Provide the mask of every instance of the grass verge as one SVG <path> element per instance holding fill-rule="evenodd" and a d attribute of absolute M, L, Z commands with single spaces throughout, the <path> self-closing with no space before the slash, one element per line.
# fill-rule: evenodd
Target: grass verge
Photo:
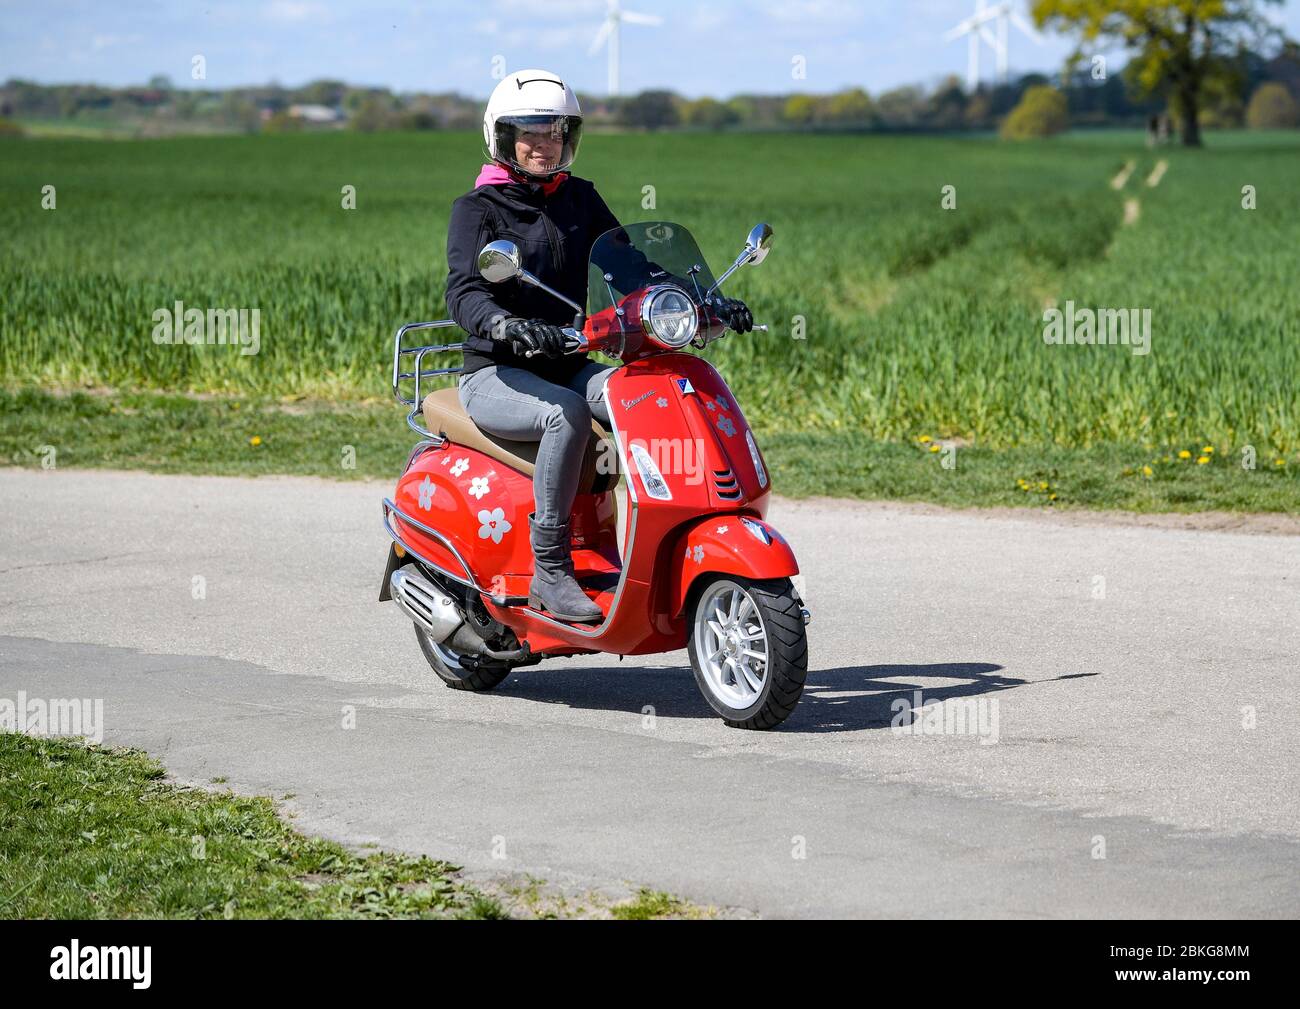
<path fill-rule="evenodd" d="M 624 918 L 708 916 L 711 912 L 644 889 L 632 900 L 610 905 L 597 899 L 565 902 L 534 893 L 526 903 L 506 887 L 499 895 L 460 879 L 458 866 L 424 857 L 385 852 L 357 853 L 331 841 L 301 835 L 280 818 L 271 799 L 185 787 L 166 781 L 164 767 L 138 749 L 112 749 L 73 739 L 42 738 L 0 731 L 0 919 L 233 918 L 356 919 L 395 918 L 497 919 L 515 916 L 544 917 L 586 916 Z"/>
<path fill-rule="evenodd" d="M 1300 467 L 1298 460 L 1260 451 L 1252 468 L 1243 467 L 1246 447 L 1195 442 L 1184 445 L 1102 444 L 1088 449 L 1033 446 L 1001 449 L 957 446 L 954 452 L 935 441 L 878 442 L 859 432 L 758 432 L 776 489 L 787 497 L 820 496 L 926 502 L 955 507 L 1024 506 L 1156 512 L 1300 512 Z M 292 474 L 344 479 L 395 479 L 415 438 L 405 426 L 400 408 L 390 403 L 325 404 L 317 402 L 186 397 L 148 393 L 54 395 L 29 389 L 0 390 L 0 465 L 116 468 L 242 476 Z"/>

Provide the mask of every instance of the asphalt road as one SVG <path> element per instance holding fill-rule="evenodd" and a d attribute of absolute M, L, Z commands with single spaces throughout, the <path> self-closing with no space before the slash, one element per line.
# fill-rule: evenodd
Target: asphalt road
<path fill-rule="evenodd" d="M 295 797 L 289 804 L 302 830 L 452 859 L 481 874 L 522 872 L 592 883 L 645 884 L 699 901 L 775 916 L 1289 916 L 1300 914 L 1300 537 L 1066 523 L 831 502 L 775 501 L 769 515 L 800 556 L 811 611 L 809 684 L 797 713 L 775 733 L 727 729 L 697 694 L 684 651 L 656 657 L 556 659 L 514 674 L 492 695 L 446 690 L 426 667 L 405 617 L 376 599 L 386 546 L 378 505 L 387 485 L 284 478 L 258 480 L 0 469 L 0 697 L 103 698 L 105 741 L 147 748 L 183 781 L 223 777 L 237 790 Z M 981 731 L 903 734 L 891 725 L 919 691 L 923 703 L 969 698 L 982 707 Z"/>

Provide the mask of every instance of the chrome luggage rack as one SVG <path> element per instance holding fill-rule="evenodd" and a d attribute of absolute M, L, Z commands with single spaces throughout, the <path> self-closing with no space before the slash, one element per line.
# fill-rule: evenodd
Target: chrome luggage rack
<path fill-rule="evenodd" d="M 403 343 L 407 333 L 418 330 L 450 328 L 458 324 L 453 320 L 409 323 L 400 327 L 394 336 L 392 386 L 397 401 L 412 408 L 407 416 L 408 426 L 423 438 L 413 449 L 407 463 L 407 469 L 418 454 L 428 448 L 439 448 L 448 440 L 439 433 L 429 431 L 422 421 L 423 380 L 463 372 L 463 367 L 424 369 L 423 362 L 426 354 L 465 350 L 464 342 L 406 347 Z M 451 579 L 476 591 L 500 604 L 508 603 L 510 599 L 479 584 L 465 559 L 447 536 L 401 510 L 392 499 L 384 498 L 383 503 L 384 527 L 391 539 L 431 568 Z M 394 516 L 436 540 L 452 554 L 465 574 L 459 575 L 446 569 L 415 551 L 403 541 L 393 523 Z M 403 358 L 411 358 L 408 371 L 403 371 Z M 411 395 L 404 394 L 403 383 L 408 383 Z"/>
<path fill-rule="evenodd" d="M 457 326 L 456 321 L 448 319 L 428 322 L 409 323 L 400 327 L 394 336 L 392 383 L 394 395 L 397 401 L 412 408 L 407 416 L 408 427 L 437 446 L 445 442 L 441 434 L 428 431 L 422 420 L 422 379 L 461 373 L 464 366 L 426 370 L 422 367 L 425 354 L 454 351 L 463 351 L 466 345 L 462 342 L 406 347 L 402 344 L 407 333 L 415 330 L 448 328 Z M 402 382 L 413 382 L 411 396 L 403 395 Z M 402 371 L 403 357 L 413 357 L 409 371 Z"/>

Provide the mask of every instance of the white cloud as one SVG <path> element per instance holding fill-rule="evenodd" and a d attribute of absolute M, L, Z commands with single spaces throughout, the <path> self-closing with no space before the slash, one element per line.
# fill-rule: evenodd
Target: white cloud
<path fill-rule="evenodd" d="M 325 9 L 318 4 L 304 0 L 271 0 L 263 10 L 264 16 L 269 19 L 284 22 L 299 22 L 322 16 L 326 13 Z"/>
<path fill-rule="evenodd" d="M 776 21 L 787 22 L 796 22 L 800 24 L 843 25 L 859 20 L 864 12 L 860 6 L 843 0 L 780 0 L 780 2 L 764 3 L 763 8 L 769 18 Z"/>
<path fill-rule="evenodd" d="M 96 51 L 126 45 L 131 45 L 143 41 L 143 36 L 136 34 L 124 36 L 120 35 L 103 34 L 94 36 L 91 41 L 91 48 Z"/>
<path fill-rule="evenodd" d="M 583 20 L 598 22 L 605 14 L 606 4 L 600 0 L 528 0 L 495 0 L 492 6 L 494 12 L 511 21 L 529 20 Z"/>
<path fill-rule="evenodd" d="M 687 30 L 692 33 L 699 33 L 715 31 L 731 21 L 730 12 L 725 13 L 716 6 L 702 6 L 693 10 L 690 15 Z"/>

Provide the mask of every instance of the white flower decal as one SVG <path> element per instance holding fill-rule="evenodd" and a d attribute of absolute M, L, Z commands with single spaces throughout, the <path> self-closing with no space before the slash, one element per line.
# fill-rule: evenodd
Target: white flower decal
<path fill-rule="evenodd" d="M 717 405 L 724 411 L 730 411 L 730 406 L 729 402 L 726 398 L 719 397 L 716 401 Z"/>
<path fill-rule="evenodd" d="M 715 531 L 719 534 L 727 533 L 729 526 L 724 524 L 717 527 Z"/>
<path fill-rule="evenodd" d="M 698 563 L 702 561 L 704 554 L 704 549 L 702 545 L 696 545 L 694 548 L 694 560 Z"/>
<path fill-rule="evenodd" d="M 451 460 L 450 454 L 447 454 L 441 459 L 440 464 L 445 467 L 446 467 Z"/>
<path fill-rule="evenodd" d="M 692 555 L 692 551 L 689 545 L 686 547 L 685 556 L 686 560 L 690 560 Z"/>
<path fill-rule="evenodd" d="M 656 401 L 657 407 L 662 408 L 666 408 L 668 405 L 668 400 L 664 397 L 659 397 Z"/>
<path fill-rule="evenodd" d="M 417 488 L 419 497 L 418 504 L 420 508 L 427 511 L 431 508 L 435 487 L 427 473 L 422 482 Z"/>
<path fill-rule="evenodd" d="M 457 460 L 451 471 L 453 476 L 459 476 L 465 472 L 469 466 L 469 462 L 468 458 L 463 457 Z"/>
<path fill-rule="evenodd" d="M 716 410 L 715 403 L 711 401 L 706 401 L 706 408 L 711 411 Z"/>
<path fill-rule="evenodd" d="M 489 477 L 473 477 L 469 493 L 480 500 L 489 490 Z"/>
<path fill-rule="evenodd" d="M 499 544 L 504 534 L 512 528 L 511 524 L 504 518 L 504 509 L 499 507 L 491 510 L 480 510 L 477 517 L 481 524 L 478 534 L 480 538 L 491 538 L 495 544 Z"/>
<path fill-rule="evenodd" d="M 733 421 L 728 417 L 721 417 L 718 422 L 719 429 L 722 430 L 727 437 L 732 437 L 735 433 L 735 426 Z"/>

